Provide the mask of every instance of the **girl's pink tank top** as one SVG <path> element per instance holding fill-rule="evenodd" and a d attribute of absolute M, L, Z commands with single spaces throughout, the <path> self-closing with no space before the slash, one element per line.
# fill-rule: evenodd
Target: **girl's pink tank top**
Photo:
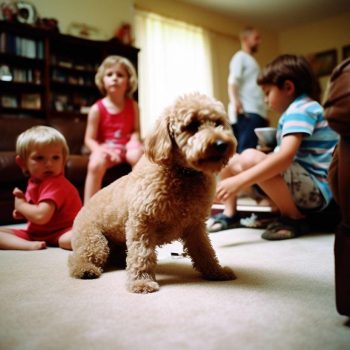
<path fill-rule="evenodd" d="M 129 140 L 131 135 L 134 130 L 135 113 L 134 109 L 133 100 L 129 98 L 126 98 L 124 108 L 121 112 L 113 114 L 109 113 L 101 100 L 97 101 L 97 105 L 99 109 L 100 115 L 99 127 L 98 132 L 98 141 L 101 143 L 108 143 L 121 144 L 125 145 Z"/>

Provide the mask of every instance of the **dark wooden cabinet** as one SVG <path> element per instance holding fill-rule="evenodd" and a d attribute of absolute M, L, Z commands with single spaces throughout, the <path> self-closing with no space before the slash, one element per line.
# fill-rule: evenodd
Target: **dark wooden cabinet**
<path fill-rule="evenodd" d="M 104 41 L 84 39 L 22 24 L 0 21 L 0 114 L 38 117 L 42 118 L 57 117 L 84 117 L 92 104 L 101 96 L 95 84 L 94 79 L 97 68 L 104 58 L 109 55 L 120 55 L 128 58 L 137 68 L 138 56 L 138 49 L 134 47 L 125 45 L 114 39 Z"/>

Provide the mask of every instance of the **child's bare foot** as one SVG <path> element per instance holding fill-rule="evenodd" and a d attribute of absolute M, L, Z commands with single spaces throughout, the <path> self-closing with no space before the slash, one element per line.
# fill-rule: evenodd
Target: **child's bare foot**
<path fill-rule="evenodd" d="M 44 241 L 29 241 L 20 237 L 16 236 L 12 230 L 7 228 L 3 228 L 3 231 L 0 231 L 0 249 L 3 250 L 20 250 L 24 251 L 29 250 L 38 250 L 45 249 L 46 247 L 46 242 Z"/>
<path fill-rule="evenodd" d="M 31 241 L 29 242 L 28 243 L 28 250 L 37 250 L 46 249 L 46 242 L 44 241 Z"/>

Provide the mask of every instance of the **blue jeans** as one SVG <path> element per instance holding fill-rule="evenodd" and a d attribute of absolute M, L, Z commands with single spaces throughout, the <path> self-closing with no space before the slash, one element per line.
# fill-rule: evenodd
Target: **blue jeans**
<path fill-rule="evenodd" d="M 237 153 L 241 153 L 244 150 L 248 148 L 256 148 L 258 141 L 257 137 L 254 131 L 255 128 L 268 126 L 268 120 L 267 120 L 259 115 L 254 113 L 246 113 L 238 115 L 237 119 L 237 123 L 232 125 L 233 131 L 238 142 L 237 147 Z"/>

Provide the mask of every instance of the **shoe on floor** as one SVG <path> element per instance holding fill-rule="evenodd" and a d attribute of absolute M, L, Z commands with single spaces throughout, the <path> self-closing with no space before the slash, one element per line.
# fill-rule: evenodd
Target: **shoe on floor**
<path fill-rule="evenodd" d="M 287 217 L 280 217 L 273 222 L 267 226 L 266 230 L 263 233 L 261 237 L 267 240 L 282 240 L 295 238 L 300 236 L 303 234 L 307 233 L 309 229 L 306 220 L 304 219 L 295 220 Z"/>
<path fill-rule="evenodd" d="M 240 217 L 237 215 L 232 216 L 234 217 L 229 217 L 223 214 L 224 213 L 220 213 L 216 215 L 211 217 L 207 222 L 207 228 L 210 233 L 216 232 L 229 229 L 234 228 L 240 227 Z"/>

